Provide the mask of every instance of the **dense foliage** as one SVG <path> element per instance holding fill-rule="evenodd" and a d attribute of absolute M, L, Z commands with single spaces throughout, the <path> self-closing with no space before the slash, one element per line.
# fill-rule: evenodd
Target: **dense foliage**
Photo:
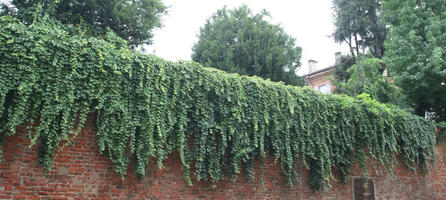
<path fill-rule="evenodd" d="M 338 93 L 346 94 L 350 96 L 355 96 L 359 95 L 363 93 L 369 94 L 371 98 L 376 100 L 382 103 L 388 103 L 392 104 L 397 105 L 401 108 L 409 109 L 410 107 L 407 103 L 405 97 L 402 93 L 401 89 L 397 88 L 392 82 L 390 77 L 382 75 L 380 71 L 383 64 L 382 60 L 370 56 L 363 58 L 359 59 L 356 64 L 352 65 L 347 71 L 350 75 L 349 79 L 345 82 L 337 81 L 334 82 L 336 87 L 335 92 Z"/>
<path fill-rule="evenodd" d="M 224 8 L 217 11 L 200 30 L 199 41 L 194 45 L 192 59 L 200 63 L 204 66 L 218 68 L 227 72 L 235 73 L 252 76 L 254 75 L 274 81 L 282 81 L 287 84 L 296 85 L 304 85 L 304 80 L 296 75 L 296 70 L 300 66 L 301 48 L 295 45 L 295 39 L 285 33 L 283 29 L 278 25 L 271 24 L 265 19 L 270 15 L 265 11 L 254 15 L 247 6 L 242 6 L 231 10 Z"/>
<path fill-rule="evenodd" d="M 446 53 L 445 49 L 446 43 L 446 1 L 442 0 L 387 0 L 383 3 L 385 20 L 389 25 L 390 29 L 388 37 L 386 41 L 386 57 L 385 59 L 390 71 L 395 78 L 396 84 L 401 87 L 415 105 L 417 114 L 424 115 L 425 111 L 431 112 L 435 112 L 438 120 L 446 121 L 446 85 L 442 85 L 446 80 Z"/>
<path fill-rule="evenodd" d="M 101 0 L 78 0 L 74 1 L 70 0 L 12 0 L 9 6 L 3 3 L 3 14 L 13 15 L 24 22 L 29 23 L 33 21 L 35 13 L 42 11 L 65 24 L 79 26 L 84 26 L 88 32 L 93 35 L 104 35 L 109 28 L 122 38 L 128 40 L 130 45 L 150 44 L 153 36 L 152 31 L 153 29 L 161 26 L 161 16 L 166 13 L 166 6 L 159 0 L 109 0 L 105 1 Z M 43 10 L 38 9 L 39 4 Z"/>
<path fill-rule="evenodd" d="M 345 43 L 349 46 L 351 54 L 354 58 L 360 54 L 360 49 L 367 48 L 374 57 L 381 58 L 384 54 L 384 40 L 386 39 L 387 31 L 386 27 L 380 22 L 381 4 L 381 0 L 333 0 L 333 7 L 335 19 L 335 30 L 333 35 L 336 42 Z"/>
<path fill-rule="evenodd" d="M 340 55 L 333 67 L 334 69 L 334 73 L 332 78 L 334 79 L 333 81 L 345 83 L 346 82 L 349 80 L 352 73 L 350 69 L 350 72 L 349 69 L 352 65 L 354 65 L 356 61 L 354 57 L 349 55 Z"/>
<path fill-rule="evenodd" d="M 136 174 L 145 176 L 147 163 L 156 156 L 160 168 L 164 159 L 173 151 L 179 152 L 186 180 L 192 184 L 192 178 L 214 182 L 224 179 L 228 174 L 234 179 L 243 169 L 250 181 L 254 176 L 254 164 L 256 160 L 262 160 L 270 153 L 282 169 L 288 184 L 292 185 L 298 175 L 296 169 L 297 161 L 301 160 L 310 172 L 312 188 L 318 189 L 327 185 L 332 177 L 332 167 L 337 167 L 345 181 L 354 162 L 358 161 L 363 173 L 367 173 L 367 157 L 377 160 L 379 164 L 390 170 L 398 155 L 409 168 L 427 172 L 428 162 L 434 154 L 434 124 L 426 119 L 406 113 L 393 106 L 381 104 L 367 98 L 359 99 L 343 96 L 325 95 L 312 90 L 264 80 L 260 78 L 227 73 L 211 68 L 205 68 L 194 62 L 169 62 L 150 55 L 144 55 L 130 51 L 123 40 L 110 33 L 103 39 L 69 34 L 50 20 L 42 20 L 27 26 L 12 18 L 0 17 L 0 146 L 9 140 L 5 136 L 15 135 L 17 125 L 26 127 L 32 144 L 40 142 L 39 161 L 45 169 L 51 170 L 54 153 L 73 139 L 82 127 L 89 111 L 96 113 L 97 138 L 98 150 L 113 162 L 115 171 L 124 176 L 130 162 L 135 162 Z M 194 177 L 190 174 L 194 164 Z"/>
<path fill-rule="evenodd" d="M 350 55 L 342 56 L 334 66 L 335 73 L 333 79 L 336 86 L 335 92 L 350 95 L 362 94 L 363 89 L 355 88 L 345 86 L 360 83 L 358 84 L 384 85 L 390 85 L 382 81 L 378 81 L 377 77 L 383 77 L 379 80 L 385 78 L 381 75 L 386 66 L 382 63 L 378 70 L 373 70 L 377 74 L 371 74 L 368 72 L 364 72 L 374 77 L 364 81 L 359 79 L 348 82 L 353 71 L 358 71 L 350 68 L 353 66 L 362 66 L 364 63 L 363 58 L 366 51 L 374 57 L 379 58 L 383 57 L 385 49 L 384 44 L 388 30 L 381 21 L 381 0 L 332 0 L 335 20 L 334 22 L 335 28 L 333 35 L 336 42 L 348 44 L 350 51 Z M 373 99 L 378 95 L 371 94 Z M 377 91 L 375 86 L 372 90 Z M 389 101 L 379 101 L 386 103 Z M 362 68 L 367 70 L 369 68 Z"/>

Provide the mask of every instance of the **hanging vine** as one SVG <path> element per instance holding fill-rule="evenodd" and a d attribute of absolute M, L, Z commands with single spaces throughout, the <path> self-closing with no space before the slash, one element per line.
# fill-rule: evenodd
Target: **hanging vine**
<path fill-rule="evenodd" d="M 47 19 L 40 20 L 27 26 L 10 17 L 0 17 L 0 146 L 9 140 L 5 137 L 16 134 L 16 126 L 25 126 L 32 145 L 40 141 L 39 162 L 47 170 L 51 170 L 54 153 L 78 134 L 85 122 L 87 113 L 94 111 L 97 115 L 97 143 L 100 152 L 110 158 L 116 172 L 124 176 L 130 162 L 134 159 L 137 175 L 145 176 L 147 163 L 156 158 L 160 168 L 169 154 L 175 151 L 179 153 L 186 180 L 192 185 L 192 178 L 216 182 L 229 176 L 234 180 L 242 170 L 249 180 L 254 179 L 254 164 L 256 160 L 263 160 L 269 153 L 282 168 L 287 184 L 292 185 L 297 179 L 297 161 L 301 161 L 310 172 L 311 178 L 310 185 L 316 190 L 329 184 L 334 166 L 338 169 L 345 181 L 354 162 L 358 162 L 363 174 L 367 173 L 366 160 L 370 157 L 391 171 L 398 154 L 409 169 L 427 172 L 429 159 L 434 156 L 434 122 L 402 111 L 394 106 L 381 104 L 365 96 L 355 98 L 333 95 L 324 95 L 306 88 L 301 88 L 268 81 L 255 77 L 249 77 L 226 73 L 191 62 L 169 62 L 156 57 L 131 51 L 124 41 L 109 33 L 104 39 L 71 34 L 65 27 Z"/>

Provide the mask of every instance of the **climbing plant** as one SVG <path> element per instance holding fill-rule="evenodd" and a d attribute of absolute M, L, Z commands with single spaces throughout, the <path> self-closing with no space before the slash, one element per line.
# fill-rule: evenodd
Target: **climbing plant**
<path fill-rule="evenodd" d="M 333 168 L 337 168 L 346 180 L 353 163 L 358 161 L 363 173 L 367 173 L 366 159 L 374 159 L 390 171 L 399 156 L 408 168 L 427 172 L 428 162 L 434 154 L 434 124 L 430 121 L 405 112 L 392 105 L 381 104 L 364 95 L 357 98 L 335 95 L 325 95 L 309 89 L 267 81 L 257 77 L 249 77 L 226 73 L 216 69 L 202 67 L 194 62 L 169 62 L 151 55 L 145 55 L 129 50 L 125 41 L 110 33 L 103 38 L 86 37 L 81 34 L 72 35 L 60 25 L 48 19 L 39 20 L 27 26 L 10 17 L 0 17 L 0 144 L 8 142 L 7 136 L 16 134 L 16 126 L 25 127 L 32 145 L 39 143 L 39 162 L 45 170 L 50 170 L 55 152 L 68 144 L 79 132 L 85 123 L 87 114 L 93 112 L 96 116 L 98 150 L 113 162 L 115 171 L 124 177 L 131 161 L 135 163 L 136 173 L 143 178 L 148 162 L 157 160 L 159 168 L 171 152 L 178 152 L 186 179 L 191 185 L 194 179 L 216 182 L 229 176 L 234 180 L 242 170 L 250 181 L 255 177 L 254 162 L 271 155 L 282 169 L 287 183 L 292 186 L 298 176 L 296 168 L 298 160 L 310 171 L 312 188 L 318 189 L 328 185 L 332 176 Z"/>

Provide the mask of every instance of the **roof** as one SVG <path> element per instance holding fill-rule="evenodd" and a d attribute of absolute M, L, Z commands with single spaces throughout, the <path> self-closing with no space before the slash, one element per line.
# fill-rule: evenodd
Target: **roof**
<path fill-rule="evenodd" d="M 333 66 L 329 67 L 323 69 L 317 70 L 308 74 L 302 76 L 304 77 L 311 76 L 321 73 L 328 71 L 334 68 Z"/>

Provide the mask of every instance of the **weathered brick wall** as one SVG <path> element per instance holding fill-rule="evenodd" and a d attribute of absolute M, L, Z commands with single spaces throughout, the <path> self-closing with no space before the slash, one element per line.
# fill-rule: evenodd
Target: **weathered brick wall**
<path fill-rule="evenodd" d="M 4 160 L 0 162 L 0 199 L 352 199 L 352 181 L 345 185 L 336 180 L 332 180 L 332 187 L 324 191 L 314 192 L 308 187 L 309 177 L 308 171 L 301 166 L 301 183 L 291 188 L 284 184 L 282 173 L 278 164 L 274 164 L 272 159 L 266 160 L 264 171 L 264 189 L 256 179 L 253 183 L 247 183 L 241 174 L 236 182 L 224 181 L 217 183 L 215 189 L 211 188 L 208 182 L 195 182 L 194 186 L 188 186 L 184 179 L 178 155 L 172 154 L 165 162 L 165 169 L 158 170 L 153 160 L 148 168 L 148 176 L 142 180 L 138 180 L 131 168 L 125 180 L 113 171 L 111 162 L 106 157 L 99 154 L 95 140 L 94 119 L 90 118 L 86 127 L 71 144 L 57 153 L 54 162 L 54 171 L 44 174 L 41 168 L 36 166 L 37 152 L 37 146 L 28 149 L 29 143 L 24 133 L 19 131 L 17 135 L 8 137 L 4 146 Z M 377 199 L 446 199 L 446 146 L 443 142 L 442 146 L 437 147 L 437 170 L 431 172 L 427 178 L 426 183 L 418 176 L 411 172 L 405 170 L 401 167 L 396 170 L 396 178 L 389 177 L 380 169 L 370 169 L 370 178 L 374 180 Z M 354 169 L 353 175 L 359 175 L 358 170 Z M 338 179 L 336 173 L 333 178 Z"/>

